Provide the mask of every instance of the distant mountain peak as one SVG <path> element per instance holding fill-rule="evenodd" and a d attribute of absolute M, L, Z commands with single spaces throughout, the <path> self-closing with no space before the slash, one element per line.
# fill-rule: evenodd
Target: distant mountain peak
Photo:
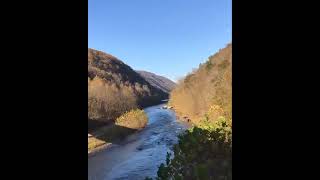
<path fill-rule="evenodd" d="M 167 93 L 171 93 L 170 92 L 176 85 L 176 83 L 169 79 L 165 77 L 158 75 L 155 74 L 147 71 L 141 70 L 136 70 L 137 74 L 138 73 L 147 81 L 153 86 Z"/>

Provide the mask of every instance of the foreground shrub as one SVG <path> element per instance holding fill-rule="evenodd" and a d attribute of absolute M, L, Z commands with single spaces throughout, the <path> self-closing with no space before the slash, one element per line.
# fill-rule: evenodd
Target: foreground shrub
<path fill-rule="evenodd" d="M 132 129 L 139 129 L 144 128 L 147 124 L 148 120 L 147 116 L 144 111 L 139 109 L 134 109 L 136 110 L 132 110 L 125 113 L 118 118 L 116 119 L 115 124 L 118 126 L 124 127 Z"/>
<path fill-rule="evenodd" d="M 227 180 L 232 179 L 232 138 L 231 121 L 227 121 L 224 117 L 221 117 L 213 123 L 208 123 L 208 121 L 204 121 L 199 127 L 195 127 L 188 130 L 184 134 L 179 136 L 179 143 L 174 146 L 174 158 L 170 160 L 171 154 L 167 153 L 166 164 L 161 164 L 157 173 L 157 180 L 182 179 L 201 179 Z M 146 179 L 152 179 L 147 177 Z"/>

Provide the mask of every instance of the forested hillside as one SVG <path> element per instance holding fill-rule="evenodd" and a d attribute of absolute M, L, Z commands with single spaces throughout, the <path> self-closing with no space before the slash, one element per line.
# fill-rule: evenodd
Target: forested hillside
<path fill-rule="evenodd" d="M 191 122 L 193 123 L 193 127 L 189 129 L 184 133 L 179 136 L 179 142 L 174 147 L 173 154 L 167 153 L 166 163 L 162 163 L 158 170 L 156 180 L 181 179 L 215 179 L 232 180 L 232 86 L 232 44 L 229 45 L 214 55 L 209 57 L 207 62 L 199 66 L 199 69 L 191 73 L 178 83 L 177 87 L 171 92 L 170 103 L 180 115 L 191 117 Z M 145 180 L 152 180 L 153 178 L 146 177 Z"/>
<path fill-rule="evenodd" d="M 145 79 L 153 86 L 158 88 L 167 93 L 170 93 L 171 91 L 176 85 L 174 82 L 167 78 L 162 76 L 157 75 L 153 73 L 145 71 L 136 71 Z"/>
<path fill-rule="evenodd" d="M 153 86 L 130 67 L 112 55 L 92 49 L 88 49 L 88 112 L 89 128 L 91 124 L 104 124 L 113 121 L 122 114 L 132 109 L 140 108 L 159 103 L 164 99 L 168 99 L 168 94 Z"/>
<path fill-rule="evenodd" d="M 199 68 L 189 74 L 183 79 L 179 81 L 177 87 L 170 93 L 170 104 L 174 107 L 178 114 L 190 117 L 193 123 L 197 123 L 205 116 L 209 116 L 211 120 L 217 119 L 219 116 L 223 116 L 231 120 L 232 94 L 232 44 L 228 44 L 226 47 L 220 50 L 214 55 L 209 57 L 205 63 L 199 65 Z"/>

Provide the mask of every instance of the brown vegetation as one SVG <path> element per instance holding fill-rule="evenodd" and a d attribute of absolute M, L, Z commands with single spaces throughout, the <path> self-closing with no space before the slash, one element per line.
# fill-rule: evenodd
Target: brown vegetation
<path fill-rule="evenodd" d="M 181 179 L 223 179 L 227 180 L 232 179 L 232 115 L 231 111 L 232 103 L 232 79 L 231 75 L 232 53 L 232 46 L 230 43 L 228 46 L 209 58 L 205 64 L 201 64 L 199 68 L 179 82 L 177 87 L 171 92 L 169 104 L 173 106 L 177 113 L 184 116 L 185 120 L 190 116 L 194 126 L 179 136 L 179 141 L 173 148 L 174 154 L 172 159 L 170 153 L 167 153 L 166 164 L 162 163 L 157 172 L 156 180 Z M 146 177 L 145 180 L 152 180 L 152 178 Z"/>
<path fill-rule="evenodd" d="M 115 123 L 116 125 L 132 129 L 136 129 L 138 130 L 145 127 L 147 125 L 148 119 L 146 115 L 143 110 L 135 109 L 137 110 L 132 110 L 128 112 L 125 113 L 118 118 L 117 118 Z"/>
<path fill-rule="evenodd" d="M 214 55 L 209 57 L 207 62 L 200 65 L 198 69 L 188 75 L 182 80 L 180 80 L 177 87 L 171 92 L 169 104 L 173 106 L 178 114 L 188 115 L 194 123 L 199 123 L 200 119 L 205 116 L 210 116 L 210 119 L 216 119 L 220 116 L 223 116 L 230 120 L 232 116 L 231 112 L 232 104 L 232 44 L 231 43 Z"/>
<path fill-rule="evenodd" d="M 159 103 L 164 99 L 168 99 L 168 94 L 157 88 L 151 85 L 142 77 L 130 67 L 115 57 L 106 53 L 88 48 L 88 126 L 94 128 L 111 123 L 122 114 L 132 109 L 140 108 Z"/>
<path fill-rule="evenodd" d="M 102 146 L 106 144 L 106 142 L 97 138 L 93 137 L 89 137 L 88 140 L 88 151 L 90 152 L 96 148 Z"/>
<path fill-rule="evenodd" d="M 88 114 L 89 118 L 97 121 L 101 121 L 105 122 L 113 120 L 120 116 L 122 113 L 127 111 L 131 109 L 137 108 L 137 100 L 132 88 L 129 86 L 125 86 L 117 87 L 116 85 L 108 83 L 96 76 L 93 80 L 89 80 L 88 83 Z"/>

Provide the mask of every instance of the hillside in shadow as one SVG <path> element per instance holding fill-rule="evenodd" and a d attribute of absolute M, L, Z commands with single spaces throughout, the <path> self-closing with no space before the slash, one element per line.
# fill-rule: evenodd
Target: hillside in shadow
<path fill-rule="evenodd" d="M 170 93 L 176 85 L 176 83 L 165 77 L 157 75 L 153 73 L 145 71 L 137 71 L 141 76 L 149 82 L 152 86 L 157 87 L 157 88 L 162 90 L 163 92 Z"/>

